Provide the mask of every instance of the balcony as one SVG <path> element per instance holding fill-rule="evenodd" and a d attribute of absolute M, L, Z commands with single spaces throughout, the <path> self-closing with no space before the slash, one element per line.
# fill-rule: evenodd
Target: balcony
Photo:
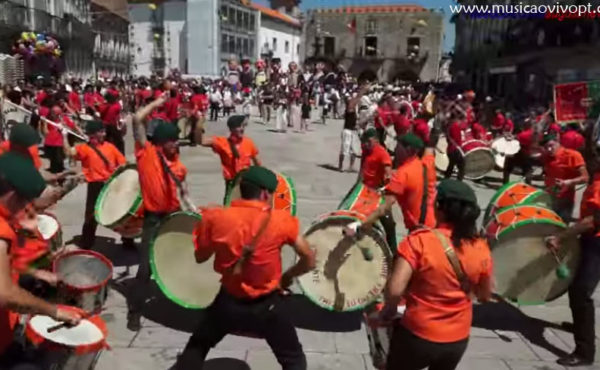
<path fill-rule="evenodd" d="M 0 26 L 5 25 L 13 27 L 17 27 L 21 29 L 30 29 L 32 28 L 30 12 L 28 8 L 21 6 L 15 4 L 10 2 L 0 2 Z"/>
<path fill-rule="evenodd" d="M 152 66 L 154 70 L 161 70 L 165 68 L 166 64 L 166 59 L 163 57 L 153 57 L 152 60 Z"/>

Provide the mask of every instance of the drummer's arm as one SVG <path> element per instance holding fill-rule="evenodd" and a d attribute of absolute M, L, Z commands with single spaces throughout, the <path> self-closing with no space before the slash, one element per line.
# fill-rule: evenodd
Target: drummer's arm
<path fill-rule="evenodd" d="M 143 107 L 136 112 L 133 116 L 132 122 L 134 134 L 135 139 L 138 144 L 144 145 L 146 141 L 146 131 L 144 122 L 146 118 L 152 111 L 161 106 L 166 102 L 167 98 L 166 92 L 161 95 L 161 96 L 149 104 Z"/>
<path fill-rule="evenodd" d="M 396 202 L 396 198 L 392 195 L 386 194 L 384 199 L 384 203 L 379 206 L 374 212 L 370 214 L 367 218 L 361 225 L 361 229 L 365 230 L 369 230 L 377 221 L 389 211 Z"/>
<path fill-rule="evenodd" d="M 299 258 L 297 263 L 291 267 L 282 275 L 281 282 L 281 288 L 285 289 L 289 287 L 293 281 L 294 278 L 304 274 L 312 270 L 316 267 L 316 260 L 315 253 L 305 238 L 299 235 L 294 243 L 293 247 Z"/>
<path fill-rule="evenodd" d="M 68 138 L 68 132 L 65 130 L 63 130 L 63 150 L 65 154 L 68 158 L 73 158 L 75 157 L 77 153 L 75 148 L 70 145 Z"/>
<path fill-rule="evenodd" d="M 8 243 L 4 240 L 0 240 L 0 305 L 18 313 L 41 314 L 53 317 L 57 317 L 57 308 L 56 306 L 36 297 L 12 282 L 10 274 L 10 266 L 8 252 Z"/>
<path fill-rule="evenodd" d="M 402 297 L 404 294 L 412 276 L 413 269 L 406 259 L 400 255 L 395 261 L 390 278 L 389 278 L 384 291 L 385 306 L 396 308 L 400 302 Z"/>

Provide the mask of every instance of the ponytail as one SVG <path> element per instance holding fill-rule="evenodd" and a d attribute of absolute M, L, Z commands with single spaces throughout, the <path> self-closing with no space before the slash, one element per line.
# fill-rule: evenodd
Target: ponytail
<path fill-rule="evenodd" d="M 451 238 L 453 245 L 459 249 L 463 241 L 471 241 L 479 237 L 479 233 L 477 231 L 476 221 L 480 214 L 480 210 L 478 206 L 471 203 L 453 199 L 445 199 L 440 202 L 439 206 L 444 214 L 448 223 L 452 225 L 452 233 Z"/>

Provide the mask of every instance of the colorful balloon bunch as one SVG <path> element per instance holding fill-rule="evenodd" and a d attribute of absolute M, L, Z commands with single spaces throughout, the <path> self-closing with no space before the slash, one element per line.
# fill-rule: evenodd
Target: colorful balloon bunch
<path fill-rule="evenodd" d="M 58 58 L 62 55 L 62 51 L 57 40 L 51 36 L 43 33 L 26 32 L 22 32 L 19 39 L 14 43 L 12 51 L 14 55 L 22 55 L 23 57 L 27 57 L 43 55 L 49 55 Z"/>

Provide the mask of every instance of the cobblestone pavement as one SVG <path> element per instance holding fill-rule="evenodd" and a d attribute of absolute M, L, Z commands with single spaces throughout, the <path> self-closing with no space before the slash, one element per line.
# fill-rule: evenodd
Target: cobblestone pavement
<path fill-rule="evenodd" d="M 468 349 L 459 368 L 463 370 L 494 370 L 561 369 L 555 363 L 557 356 L 573 350 L 572 336 L 559 328 L 559 322 L 571 320 L 566 296 L 543 306 L 515 307 L 504 304 L 476 305 L 474 312 L 474 323 Z M 122 293 L 136 270 L 137 254 L 121 249 L 115 233 L 99 227 L 100 239 L 96 248 L 113 260 L 115 265 L 114 278 L 103 317 L 109 328 L 109 343 L 113 349 L 103 353 L 96 368 L 100 370 L 149 370 L 169 368 L 185 344 L 200 313 L 184 311 L 164 299 L 160 293 L 147 306 L 142 330 L 137 334 L 126 329 L 126 301 Z M 305 230 L 318 215 L 335 209 L 338 203 L 354 182 L 356 174 L 333 171 L 329 168 L 337 165 L 342 122 L 330 120 L 327 125 L 313 124 L 311 132 L 304 134 L 289 131 L 285 134 L 273 132 L 273 124 L 265 126 L 254 116 L 246 132 L 256 142 L 265 165 L 292 177 L 296 185 L 298 197 L 298 215 Z M 366 333 L 359 314 L 336 314 L 319 309 L 298 295 L 290 306 L 290 312 L 295 319 L 301 341 L 307 354 L 309 369 L 334 369 L 355 370 L 372 369 Z M 239 369 L 268 370 L 280 368 L 265 342 L 261 340 L 229 335 L 212 351 L 204 369 Z M 192 197 L 197 204 L 220 203 L 224 188 L 218 157 L 206 148 L 183 146 L 182 158 L 189 171 Z M 85 187 L 81 186 L 61 202 L 55 210 L 62 224 L 66 241 L 79 234 L 84 209 Z M 487 184 L 475 184 L 481 206 L 485 207 L 494 192 L 488 186 L 499 187 L 500 173 L 493 173 Z M 208 134 L 223 134 L 227 131 L 224 121 L 206 123 Z M 293 256 L 290 248 L 284 248 L 283 261 L 286 267 L 292 264 Z M 128 142 L 128 154 L 132 151 L 131 138 Z M 132 265 L 127 275 L 126 265 Z M 588 368 L 600 369 L 600 364 Z"/>

